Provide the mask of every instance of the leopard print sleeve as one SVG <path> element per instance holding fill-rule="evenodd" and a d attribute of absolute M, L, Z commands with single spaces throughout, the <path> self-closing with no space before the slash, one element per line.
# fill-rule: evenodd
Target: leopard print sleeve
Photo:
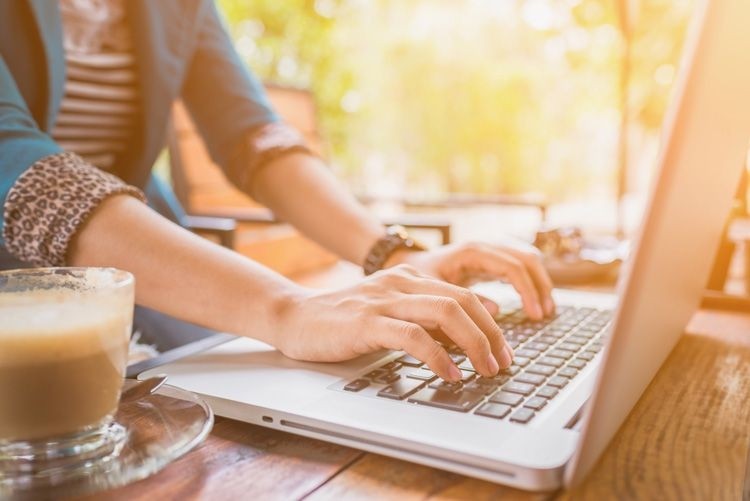
<path fill-rule="evenodd" d="M 136 188 L 128 185 L 118 178 L 93 166 L 74 153 L 64 152 L 42 158 L 26 170 L 15 182 L 8 193 L 4 206 L 3 236 L 7 250 L 17 258 L 37 266 L 65 266 L 67 249 L 72 238 L 85 221 L 102 201 L 115 194 L 127 194 L 146 202 L 143 193 Z"/>

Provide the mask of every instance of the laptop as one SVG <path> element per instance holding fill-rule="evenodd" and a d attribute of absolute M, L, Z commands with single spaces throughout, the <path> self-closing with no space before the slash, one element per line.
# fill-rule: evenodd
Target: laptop
<path fill-rule="evenodd" d="M 344 363 L 327 364 L 294 362 L 261 342 L 222 334 L 184 346 L 153 361 L 137 376 L 142 379 L 160 373 L 168 374 L 170 383 L 203 395 L 218 415 L 411 461 L 527 490 L 546 491 L 577 484 L 587 475 L 682 334 L 700 299 L 743 166 L 750 136 L 750 94 L 750 3 L 745 0 L 708 0 L 697 5 L 671 107 L 665 120 L 663 146 L 648 208 L 632 256 L 625 265 L 616 295 L 560 290 L 553 292 L 559 307 L 557 315 L 542 322 L 529 321 L 518 308 L 518 298 L 509 286 L 498 283 L 481 283 L 475 289 L 501 303 L 503 314 L 497 320 L 516 353 L 514 365 L 494 378 L 479 377 L 459 349 L 447 347 L 465 375 L 460 386 L 441 381 L 418 360 L 399 352 L 381 352 Z"/>

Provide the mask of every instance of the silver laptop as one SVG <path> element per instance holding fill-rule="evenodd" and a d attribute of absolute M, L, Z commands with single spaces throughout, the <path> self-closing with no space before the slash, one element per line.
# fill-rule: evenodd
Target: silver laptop
<path fill-rule="evenodd" d="M 167 372 L 171 383 L 204 396 L 218 415 L 404 459 L 524 489 L 549 490 L 579 482 L 590 470 L 678 340 L 700 299 L 744 162 L 750 136 L 750 82 L 750 3 L 746 0 L 709 0 L 698 6 L 664 132 L 663 149 L 649 207 L 631 259 L 626 265 L 616 296 L 558 290 L 555 294 L 559 307 L 557 317 L 534 323 L 517 310 L 518 298 L 506 284 L 480 284 L 476 289 L 502 303 L 505 314 L 497 319 L 516 351 L 515 366 L 494 378 L 480 378 L 458 349 L 450 352 L 465 373 L 462 385 L 445 385 L 416 360 L 402 353 L 383 352 L 340 364 L 299 363 L 286 358 L 267 345 L 253 340 L 225 336 L 198 343 L 200 352 L 141 373 L 140 378 Z"/>

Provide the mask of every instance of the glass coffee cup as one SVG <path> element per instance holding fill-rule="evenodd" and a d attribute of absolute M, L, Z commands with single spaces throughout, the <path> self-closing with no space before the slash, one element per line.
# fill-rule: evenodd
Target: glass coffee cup
<path fill-rule="evenodd" d="M 126 272 L 109 268 L 45 268 L 0 272 L 0 484 L 29 483 L 46 476 L 64 474 L 83 469 L 117 455 L 125 439 L 125 429 L 113 421 L 118 405 L 126 368 L 134 305 L 134 277 Z"/>

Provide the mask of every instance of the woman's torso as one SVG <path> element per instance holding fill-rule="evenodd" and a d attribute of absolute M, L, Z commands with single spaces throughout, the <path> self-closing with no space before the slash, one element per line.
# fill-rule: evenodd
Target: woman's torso
<path fill-rule="evenodd" d="M 104 170 L 111 170 L 115 164 L 118 156 L 125 152 L 133 138 L 138 111 L 138 90 L 134 49 L 131 32 L 127 24 L 124 0 L 59 0 L 63 32 L 63 45 L 65 53 L 66 73 L 63 97 L 54 127 L 51 132 L 52 137 L 64 150 L 76 153 L 92 164 Z"/>

